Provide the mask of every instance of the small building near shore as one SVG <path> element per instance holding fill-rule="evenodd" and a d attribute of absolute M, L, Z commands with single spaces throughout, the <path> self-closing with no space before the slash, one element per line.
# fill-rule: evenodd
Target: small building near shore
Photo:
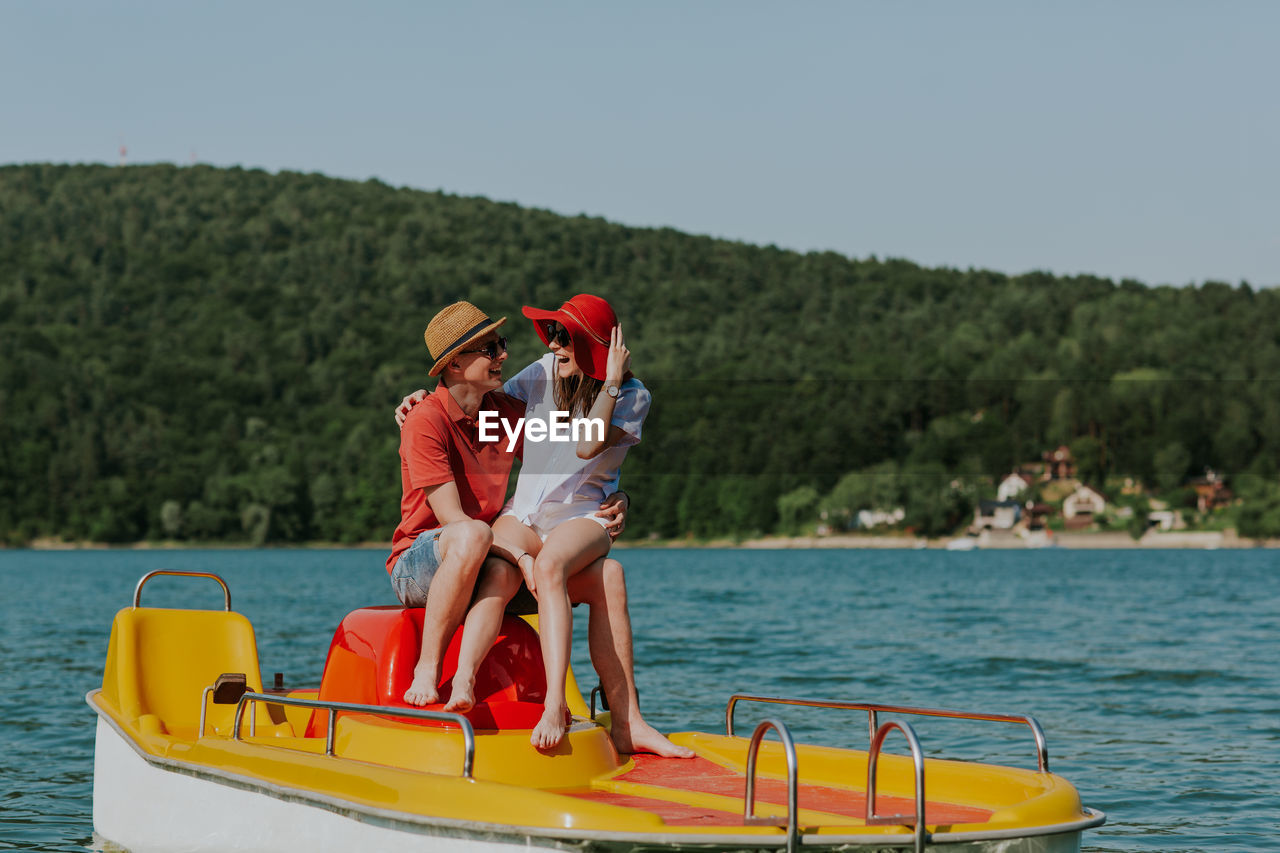
<path fill-rule="evenodd" d="M 980 501 L 976 509 L 972 529 L 977 530 L 1010 530 L 1022 519 L 1022 506 L 1016 501 L 1011 500 L 993 501 Z"/>
<path fill-rule="evenodd" d="M 905 518 L 905 510 L 902 506 L 891 511 L 879 510 L 860 510 L 856 516 L 856 529 L 870 529 L 880 527 L 888 527 L 901 523 Z"/>
<path fill-rule="evenodd" d="M 1062 511 L 1067 526 L 1073 528 L 1088 527 L 1105 511 L 1107 504 L 1102 495 L 1085 485 L 1081 485 L 1064 499 Z"/>
<path fill-rule="evenodd" d="M 1012 501 L 1029 488 L 1030 480 L 1024 477 L 1017 471 L 1006 476 L 1000 483 L 997 490 L 997 501 Z"/>
<path fill-rule="evenodd" d="M 1074 458 L 1069 448 L 1065 445 L 1061 445 L 1056 450 L 1044 452 L 1042 456 L 1045 465 L 1042 481 L 1060 480 L 1072 478 L 1076 475 L 1076 467 Z"/>
<path fill-rule="evenodd" d="M 1026 528 L 1030 533 L 1047 529 L 1048 518 L 1053 514 L 1054 508 L 1048 504 L 1028 501 L 1025 508 L 1025 514 Z"/>
<path fill-rule="evenodd" d="M 1206 469 L 1204 477 L 1193 480 L 1191 484 L 1197 495 L 1197 510 L 1202 513 L 1229 506 L 1234 499 L 1234 495 L 1219 475 L 1211 469 Z"/>
<path fill-rule="evenodd" d="M 1185 529 L 1186 525 L 1180 512 L 1174 509 L 1157 509 L 1148 513 L 1148 524 L 1150 528 L 1166 531 L 1180 530 Z"/>

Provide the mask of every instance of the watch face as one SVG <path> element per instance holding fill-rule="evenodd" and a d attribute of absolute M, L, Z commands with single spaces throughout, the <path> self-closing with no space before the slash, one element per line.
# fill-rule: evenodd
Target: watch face
<path fill-rule="evenodd" d="M 610 385 L 606 387 L 606 392 L 610 397 L 615 398 L 619 397 L 620 390 L 618 386 Z"/>

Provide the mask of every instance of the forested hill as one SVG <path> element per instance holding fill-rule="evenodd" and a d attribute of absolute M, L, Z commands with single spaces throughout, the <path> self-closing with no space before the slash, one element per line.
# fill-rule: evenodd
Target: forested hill
<path fill-rule="evenodd" d="M 635 504 L 628 536 L 770 532 L 779 524 L 779 496 L 800 494 L 783 513 L 805 513 L 847 473 L 890 467 L 915 489 L 910 508 L 917 529 L 936 532 L 960 520 L 950 484 L 960 477 L 981 492 L 993 477 L 1059 443 L 1073 446 L 1086 479 L 1126 474 L 1169 487 L 1210 465 L 1229 474 L 1275 474 L 1280 455 L 1280 292 L 1219 285 L 1150 289 L 1136 282 L 924 268 L 905 261 L 854 260 L 832 253 L 804 254 L 446 195 L 311 175 L 210 168 L 25 165 L 0 168 L 0 538 L 15 545 L 42 536 L 114 541 L 162 538 L 241 541 L 387 540 L 398 518 L 399 476 L 393 406 L 406 392 L 429 383 L 422 331 L 435 310 L 462 297 L 509 321 L 513 368 L 538 355 L 540 344 L 519 311 L 522 303 L 553 307 L 580 290 L 606 296 L 622 318 L 638 375 L 654 389 L 654 411 L 623 472 Z"/>

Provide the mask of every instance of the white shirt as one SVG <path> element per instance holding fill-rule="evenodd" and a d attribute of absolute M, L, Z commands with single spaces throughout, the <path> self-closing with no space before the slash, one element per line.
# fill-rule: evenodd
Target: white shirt
<path fill-rule="evenodd" d="M 605 497 L 617 490 L 621 466 L 630 445 L 639 444 L 643 422 L 651 404 L 651 393 L 634 376 L 622 383 L 610 423 L 625 431 L 620 441 L 591 459 L 579 459 L 576 441 L 530 441 L 526 436 L 517 487 L 508 511 L 523 523 L 549 530 L 563 520 L 594 514 Z M 506 393 L 526 403 L 525 418 L 551 421 L 551 413 L 557 410 L 553 395 L 555 354 L 549 353 L 522 370 L 503 386 Z"/>

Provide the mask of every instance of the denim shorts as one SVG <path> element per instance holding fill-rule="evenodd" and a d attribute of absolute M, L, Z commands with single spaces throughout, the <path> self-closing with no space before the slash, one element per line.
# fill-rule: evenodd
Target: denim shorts
<path fill-rule="evenodd" d="M 428 591 L 432 580 L 440 564 L 439 548 L 438 541 L 442 528 L 422 532 L 410 547 L 400 555 L 393 567 L 391 575 L 391 581 L 396 594 L 401 603 L 407 607 L 423 607 L 426 603 Z"/>

